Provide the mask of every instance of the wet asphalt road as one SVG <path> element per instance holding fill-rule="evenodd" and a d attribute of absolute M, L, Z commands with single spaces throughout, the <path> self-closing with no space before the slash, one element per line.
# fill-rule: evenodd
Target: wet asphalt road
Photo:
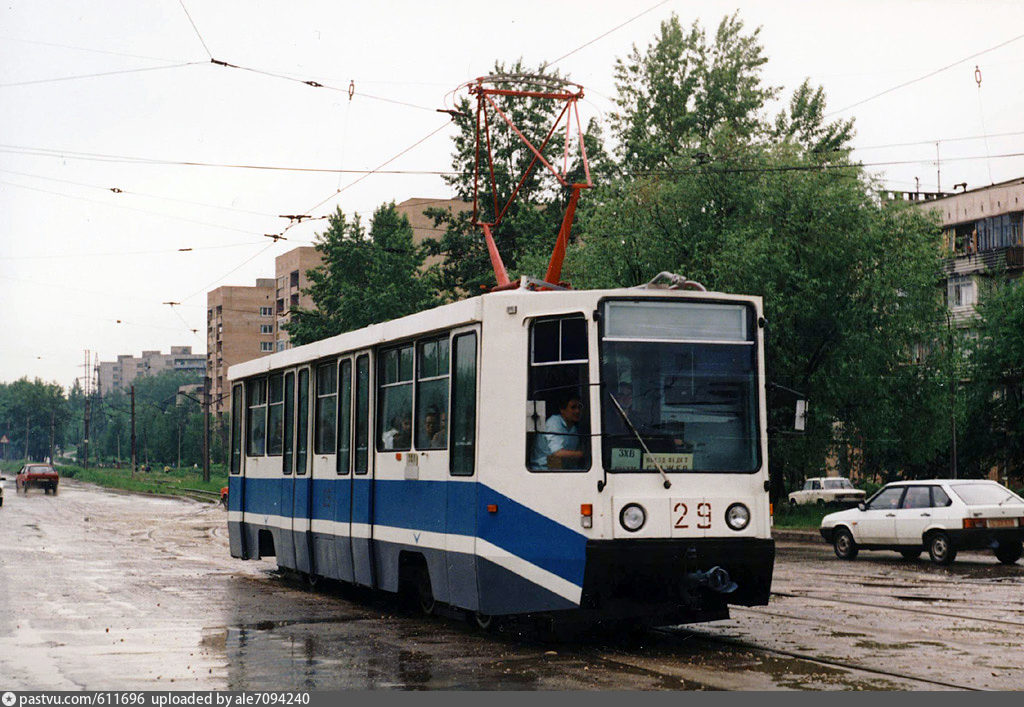
<path fill-rule="evenodd" d="M 59 495 L 16 495 L 10 483 L 0 520 L 0 690 L 150 689 L 313 690 L 338 689 L 839 689 L 1024 689 L 1024 564 L 1001 567 L 989 553 L 962 553 L 951 568 L 935 568 L 926 561 L 907 562 L 894 553 L 864 553 L 853 563 L 837 561 L 824 543 L 780 541 L 772 603 L 767 607 L 734 608 L 731 620 L 622 635 L 608 632 L 553 638 L 530 626 L 512 625 L 488 635 L 454 618 L 419 617 L 405 611 L 387 597 L 322 583 L 313 591 L 299 579 L 279 574 L 272 561 L 242 562 L 229 558 L 224 512 L 217 505 L 115 493 L 65 479 Z"/>

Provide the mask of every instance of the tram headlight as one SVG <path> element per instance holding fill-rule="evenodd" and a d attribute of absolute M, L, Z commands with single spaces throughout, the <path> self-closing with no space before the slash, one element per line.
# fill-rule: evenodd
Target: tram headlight
<path fill-rule="evenodd" d="M 743 503 L 734 503 L 728 507 L 725 516 L 725 521 L 730 528 L 736 531 L 740 531 L 747 527 L 750 521 L 751 515 L 749 510 Z"/>
<path fill-rule="evenodd" d="M 642 528 L 646 520 L 646 513 L 644 509 L 641 505 L 635 503 L 631 503 L 624 506 L 620 513 L 620 523 L 624 529 L 630 532 L 636 532 Z"/>

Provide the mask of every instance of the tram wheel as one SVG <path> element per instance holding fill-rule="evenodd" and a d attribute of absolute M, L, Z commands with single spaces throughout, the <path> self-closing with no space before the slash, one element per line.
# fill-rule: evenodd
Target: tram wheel
<path fill-rule="evenodd" d="M 477 627 L 484 631 L 490 631 L 496 628 L 497 624 L 497 619 L 493 615 L 485 614 L 478 612 L 474 612 L 473 616 Z"/>
<path fill-rule="evenodd" d="M 422 567 L 417 574 L 416 585 L 416 594 L 420 610 L 426 615 L 433 615 L 437 607 L 437 602 L 433 595 L 428 571 L 426 567 Z"/>

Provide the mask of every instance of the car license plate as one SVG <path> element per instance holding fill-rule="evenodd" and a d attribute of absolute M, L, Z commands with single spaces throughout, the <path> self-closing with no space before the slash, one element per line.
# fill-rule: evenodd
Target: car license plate
<path fill-rule="evenodd" d="M 1017 527 L 1017 519 L 1013 518 L 1003 518 L 999 519 L 988 519 L 987 526 L 991 528 L 996 528 Z"/>

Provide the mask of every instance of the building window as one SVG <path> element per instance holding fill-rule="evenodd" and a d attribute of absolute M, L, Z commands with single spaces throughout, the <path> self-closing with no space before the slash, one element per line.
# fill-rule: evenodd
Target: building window
<path fill-rule="evenodd" d="M 273 311 L 272 307 L 262 306 L 260 308 L 260 316 L 265 317 L 269 317 L 273 315 Z"/>
<path fill-rule="evenodd" d="M 299 306 L 299 294 L 295 293 L 290 296 L 290 302 L 291 306 L 295 307 Z"/>
<path fill-rule="evenodd" d="M 273 324 L 260 324 L 260 334 L 273 334 Z"/>
<path fill-rule="evenodd" d="M 274 342 L 260 342 L 260 348 L 261 352 L 274 352 Z"/>
<path fill-rule="evenodd" d="M 295 270 L 290 273 L 290 287 L 294 288 L 299 286 L 299 271 Z"/>
<path fill-rule="evenodd" d="M 276 299 L 276 311 L 279 315 L 284 312 L 284 299 Z"/>

